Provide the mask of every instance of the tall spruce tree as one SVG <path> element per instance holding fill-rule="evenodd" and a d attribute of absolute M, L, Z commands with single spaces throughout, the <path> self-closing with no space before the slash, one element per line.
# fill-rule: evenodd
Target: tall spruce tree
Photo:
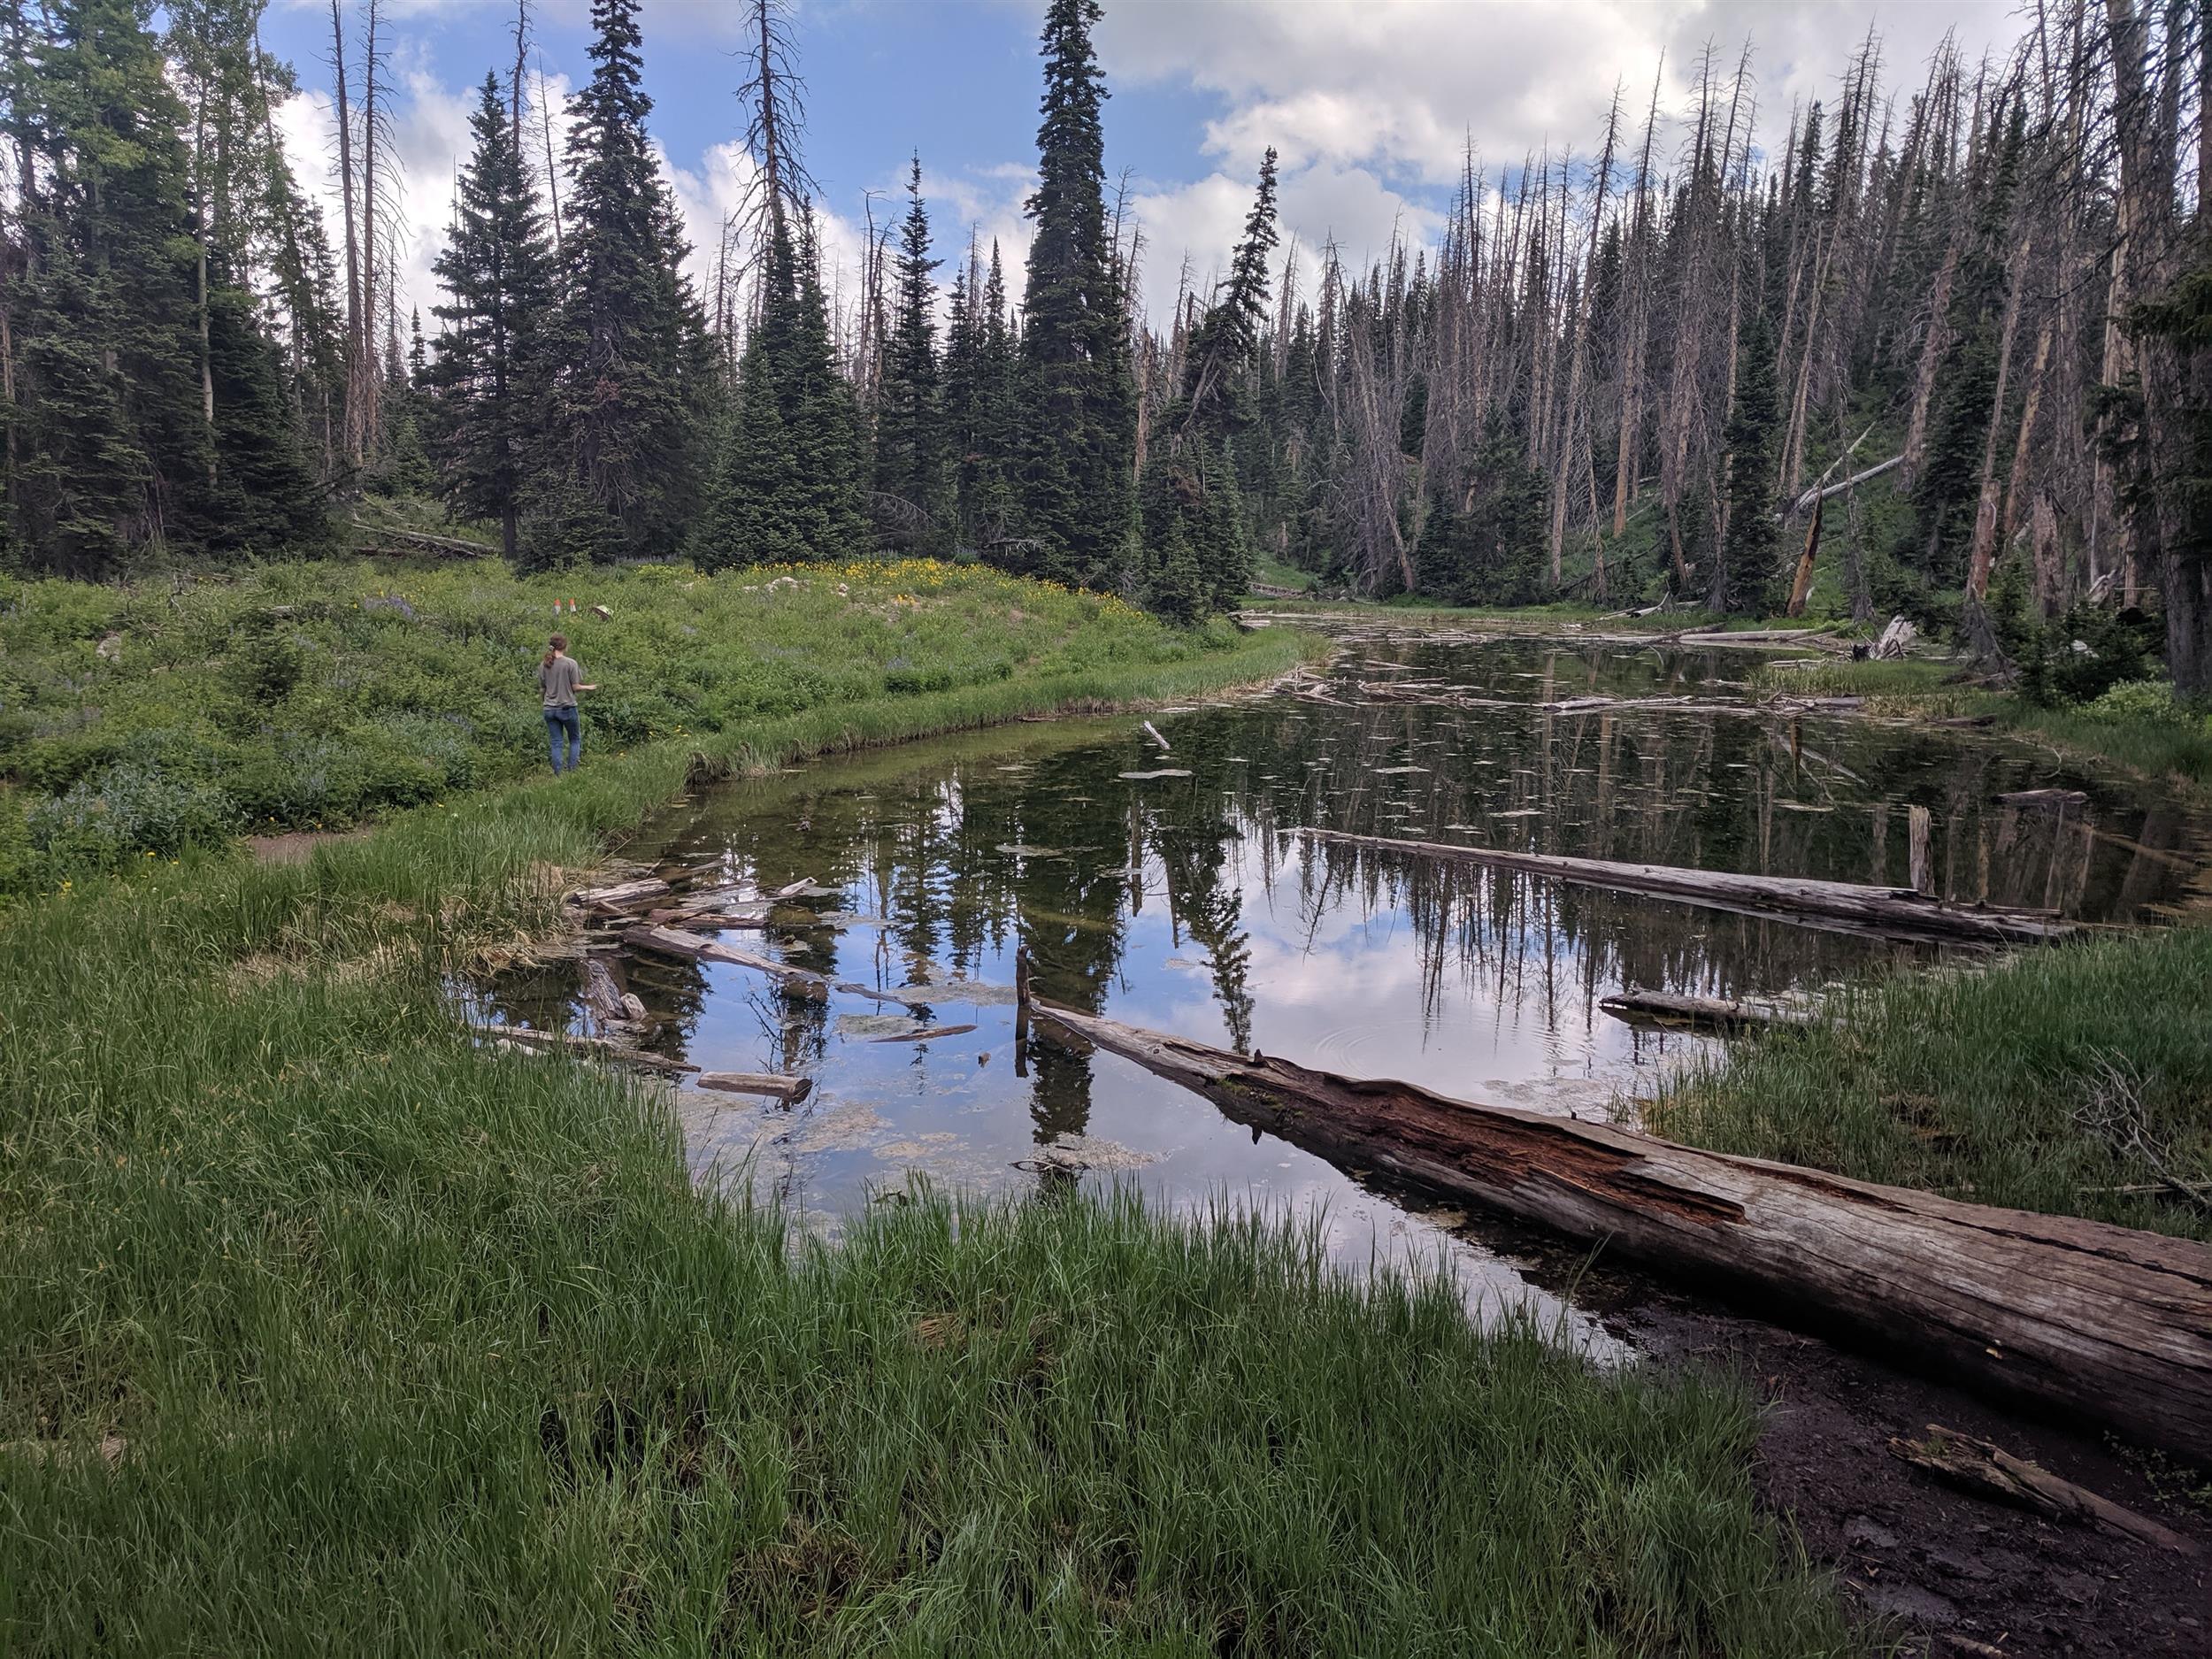
<path fill-rule="evenodd" d="M 758 171 L 748 223 L 761 249 L 757 319 L 740 366 L 736 407 L 718 431 L 706 500 L 689 544 L 694 561 L 709 570 L 740 563 L 831 559 L 856 554 L 865 547 L 867 462 L 863 426 L 852 388 L 838 366 L 821 278 L 819 243 L 798 145 L 803 123 L 780 0 L 749 0 L 747 13 L 752 72 L 741 95 L 751 104 L 747 139 Z"/>
<path fill-rule="evenodd" d="M 1781 412 L 1772 328 L 1763 309 L 1752 312 L 1740 344 L 1736 403 L 1724 427 L 1724 527 L 1707 600 L 1713 611 L 1756 612 L 1773 604 L 1778 524 L 1775 515 L 1777 441 Z"/>
<path fill-rule="evenodd" d="M 933 552 L 948 550 L 951 542 L 949 453 L 936 343 L 934 270 L 941 262 L 929 257 L 929 221 L 920 188 L 921 171 L 918 155 L 912 160 L 909 183 L 910 201 L 895 262 L 896 292 L 876 419 L 875 491 L 886 502 L 889 540 Z"/>
<path fill-rule="evenodd" d="M 1148 585 L 1156 609 L 1181 618 L 1228 603 L 1248 588 L 1250 578 L 1249 532 L 1232 445 L 1251 418 L 1250 377 L 1269 292 L 1268 257 L 1276 244 L 1276 152 L 1271 147 L 1263 159 L 1254 203 L 1227 274 L 1186 345 L 1183 382 L 1162 420 L 1160 439 L 1148 460 L 1141 521 L 1149 554 Z"/>
<path fill-rule="evenodd" d="M 495 74 L 487 73 L 471 122 L 476 146 L 461 174 L 451 233 L 434 267 L 448 297 L 432 309 L 443 326 L 435 359 L 426 371 L 431 449 L 442 495 L 460 514 L 498 521 L 504 555 L 516 559 L 524 495 L 538 451 L 549 370 L 541 332 L 555 297 L 555 267 L 535 186 Z"/>
<path fill-rule="evenodd" d="M 700 305 L 680 265 L 687 252 L 677 208 L 648 142 L 644 124 L 652 104 L 642 89 L 637 0 L 592 0 L 594 75 L 577 98 L 565 153 L 572 182 L 563 202 L 562 295 L 548 338 L 549 453 L 534 485 L 525 556 L 534 562 L 623 555 L 662 556 L 672 550 L 698 500 L 701 418 L 713 373 Z"/>
<path fill-rule="evenodd" d="M 1039 185 L 1025 204 L 1033 225 L 1021 341 L 1024 373 L 1024 444 L 1019 489 L 1023 537 L 1007 543 L 1001 563 L 1056 580 L 1104 588 L 1119 580 L 1126 557 L 1136 423 L 1135 389 L 1128 347 L 1127 298 L 1104 217 L 1102 107 L 1107 94 L 1090 38 L 1101 13 L 1097 0 L 1050 0 L 1041 36 L 1046 82 L 1041 107 Z"/>
<path fill-rule="evenodd" d="M 106 575 L 138 549 L 159 543 L 183 551 L 250 549 L 267 553 L 321 537 L 321 509 L 253 296 L 239 285 L 194 199 L 181 105 L 168 79 L 160 45 L 134 0 L 54 0 L 43 30 L 15 29 L 9 124 L 23 152 L 14 209 L 22 245 L 9 306 L 17 373 L 10 427 L 16 463 L 8 498 L 12 543 L 34 566 L 76 575 Z"/>

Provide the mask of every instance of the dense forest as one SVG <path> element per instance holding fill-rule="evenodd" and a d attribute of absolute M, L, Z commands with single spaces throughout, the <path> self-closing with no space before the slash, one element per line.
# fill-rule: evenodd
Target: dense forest
<path fill-rule="evenodd" d="M 522 0 L 510 62 L 487 67 L 427 318 L 403 308 L 394 251 L 388 31 L 380 0 L 330 14 L 341 223 L 331 225 L 288 166 L 273 115 L 296 78 L 260 48 L 257 0 L 2 0 L 0 290 L 5 561 L 21 569 L 99 578 L 169 560 L 316 551 L 376 495 L 432 497 L 523 566 L 681 557 L 702 566 L 929 552 L 1125 595 L 1185 619 L 1246 594 L 1263 558 L 1355 590 L 1484 603 L 1671 602 L 1732 612 L 1904 611 L 1957 634 L 1991 665 L 2047 674 L 2068 650 L 2119 664 L 2148 644 L 2185 690 L 2212 689 L 2212 38 L 2193 0 L 2038 0 L 2018 50 L 2001 61 L 1952 42 L 1925 65 L 1892 65 L 1875 35 L 1838 68 L 1832 96 L 1786 111 L 1762 107 L 1752 56 L 1706 52 L 1687 108 L 1624 86 L 1587 150 L 1468 161 L 1446 234 L 1365 264 L 1282 242 L 1271 151 L 1220 282 L 1147 317 L 1145 237 L 1107 168 L 1094 0 L 1050 0 L 1026 264 L 933 226 L 915 158 L 904 216 L 870 233 L 861 281 L 833 303 L 784 0 L 748 0 L 741 53 L 755 189 L 695 284 L 673 195 L 649 142 L 637 0 L 593 0 L 591 69 L 557 149 Z"/>

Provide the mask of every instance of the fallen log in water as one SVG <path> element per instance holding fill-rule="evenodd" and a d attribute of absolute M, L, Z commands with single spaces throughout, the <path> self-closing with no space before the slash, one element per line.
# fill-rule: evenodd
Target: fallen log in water
<path fill-rule="evenodd" d="M 1204 1094 L 1231 1118 L 1345 1165 L 1377 1169 L 1433 1192 L 1683 1274 L 1708 1277 L 1874 1345 L 1885 1357 L 2105 1425 L 2200 1462 L 2212 1458 L 2212 1247 L 2101 1223 L 1980 1206 L 1779 1164 L 1701 1151 L 1609 1125 L 1454 1100 L 1402 1081 L 1356 1079 L 1225 1050 L 1037 1002 L 1036 1017 Z"/>
<path fill-rule="evenodd" d="M 699 1070 L 696 1066 L 621 1045 L 603 1038 L 549 1032 L 490 1022 L 472 1022 L 469 1028 L 479 1034 L 496 1040 L 537 1047 L 566 1048 L 644 1069 L 672 1073 L 691 1073 Z"/>
<path fill-rule="evenodd" d="M 785 1074 L 741 1072 L 702 1072 L 691 1080 L 695 1087 L 717 1091 L 767 1096 L 793 1105 L 805 1100 L 812 1089 L 812 1080 L 806 1077 Z"/>
<path fill-rule="evenodd" d="M 1662 992 L 1626 990 L 1601 998 L 1600 1008 L 1624 1022 L 1728 1030 L 1770 1025 L 1802 1025 L 1814 1017 L 1809 1009 Z"/>
<path fill-rule="evenodd" d="M 671 890 L 667 882 L 657 878 L 645 878 L 601 887 L 580 889 L 569 895 L 569 902 L 582 908 L 609 911 L 618 911 L 634 909 L 648 900 L 667 895 Z"/>
<path fill-rule="evenodd" d="M 804 1000 L 826 999 L 829 983 L 821 975 L 723 945 L 703 935 L 666 926 L 641 924 L 623 930 L 621 941 L 635 949 L 662 955 L 738 965 L 763 972 L 777 981 L 787 995 Z"/>
<path fill-rule="evenodd" d="M 1302 833 L 1316 840 L 1404 856 L 1513 870 L 1573 883 L 1662 896 L 1689 903 L 1908 939 L 1986 945 L 2042 941 L 2066 936 L 2075 925 L 2049 913 L 1994 906 L 1952 904 L 1909 888 L 1626 863 L 1309 829 Z"/>

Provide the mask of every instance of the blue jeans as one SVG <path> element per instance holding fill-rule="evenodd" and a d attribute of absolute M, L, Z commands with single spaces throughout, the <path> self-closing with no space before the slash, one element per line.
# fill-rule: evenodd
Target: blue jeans
<path fill-rule="evenodd" d="M 557 776 L 565 770 L 573 770 L 581 761 L 581 731 L 578 710 L 573 705 L 564 708 L 545 708 L 544 713 L 549 736 L 549 757 L 553 771 Z M 564 735 L 566 741 L 566 756 L 564 759 Z"/>

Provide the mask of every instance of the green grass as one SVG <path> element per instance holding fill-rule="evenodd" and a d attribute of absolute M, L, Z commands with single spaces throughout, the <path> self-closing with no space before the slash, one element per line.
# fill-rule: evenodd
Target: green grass
<path fill-rule="evenodd" d="M 2212 985 L 2212 928 L 2193 926 L 2116 935 L 2017 955 L 1983 972 L 1900 972 L 1845 991 L 1824 1024 L 1740 1042 L 1722 1065 L 1678 1082 L 1646 1114 L 1655 1131 L 1704 1147 L 1826 1169 L 1860 1179 L 1947 1193 L 1993 1204 L 2078 1216 L 2212 1241 L 2212 1211 L 2162 1187 L 2161 1170 L 2212 1199 L 2212 1022 L 2206 1019 L 2207 987 Z"/>
<path fill-rule="evenodd" d="M 2045 743 L 2062 753 L 2100 759 L 2146 777 L 2164 780 L 2196 794 L 2212 793 L 2212 715 L 2114 713 L 2102 705 L 2104 700 L 2078 708 L 2039 709 L 2008 697 L 1997 708 L 2000 722 L 2027 740 Z"/>
<path fill-rule="evenodd" d="M 1758 692 L 1827 696 L 1856 695 L 1877 699 L 1914 699 L 1916 706 L 1926 706 L 1923 701 L 1940 696 L 1947 682 L 1957 679 L 1961 670 L 1956 663 L 1916 657 L 1896 660 L 1853 660 L 1843 657 L 1823 657 L 1800 666 L 1784 667 L 1770 662 L 1755 665 L 1748 678 Z"/>
<path fill-rule="evenodd" d="M 164 857 L 245 832 L 329 828 L 512 780 L 543 766 L 544 737 L 533 673 L 548 634 L 558 628 L 602 689 L 587 696 L 587 743 L 595 756 L 664 741 L 695 741 L 764 718 L 963 691 L 982 696 L 1018 678 L 1049 680 L 1192 664 L 1224 649 L 1233 630 L 1174 631 L 1115 599 L 1011 579 L 985 569 L 912 560 L 703 575 L 669 566 L 518 578 L 497 562 L 419 564 L 336 559 L 267 567 L 233 580 L 112 587 L 0 579 L 0 891 L 53 886 L 151 852 Z M 586 608 L 555 618 L 555 601 L 572 598 Z"/>
<path fill-rule="evenodd" d="M 1171 1225 L 1123 1200 L 965 1210 L 933 1197 L 858 1221 L 839 1248 L 795 1244 L 778 1217 L 694 1194 L 668 1113 L 622 1079 L 584 1066 L 476 1048 L 454 1027 L 443 988 L 457 966 L 549 925 L 562 867 L 583 865 L 694 772 L 764 764 L 1054 707 L 1184 695 L 1283 666 L 1304 641 L 1273 629 L 1183 664 L 1094 670 L 803 710 L 417 811 L 290 865 L 199 853 L 20 904 L 0 926 L 0 1650 L 38 1654 L 764 1653 L 1840 1654 L 1855 1650 L 1829 1588 L 1753 1506 L 1747 1469 L 1757 1419 L 1739 1391 L 1688 1378 L 1596 1373 L 1521 1326 L 1479 1335 L 1443 1286 L 1388 1283 L 1364 1293 L 1324 1274 L 1310 1236 L 1250 1219 Z"/>

